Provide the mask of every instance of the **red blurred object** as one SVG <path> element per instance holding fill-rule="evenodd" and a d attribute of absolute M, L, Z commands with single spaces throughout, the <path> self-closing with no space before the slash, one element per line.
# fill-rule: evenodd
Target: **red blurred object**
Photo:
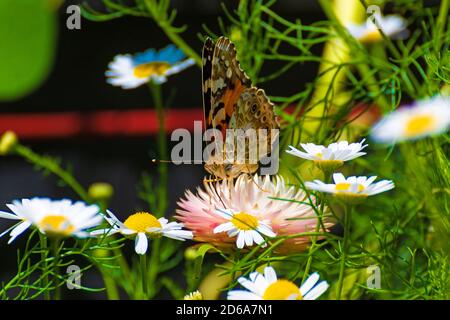
<path fill-rule="evenodd" d="M 358 126 L 366 128 L 370 127 L 381 118 L 381 112 L 380 108 L 376 105 L 358 104 L 351 111 L 348 117 L 348 121 L 349 120 L 353 126 Z"/>
<path fill-rule="evenodd" d="M 15 132 L 23 140 L 46 139 L 61 139 L 77 137 L 113 137 L 122 136 L 127 137 L 146 136 L 156 134 L 158 130 L 157 115 L 155 110 L 140 109 L 125 111 L 108 111 L 78 112 L 43 113 L 11 114 L 0 114 L 0 134 L 8 130 Z M 204 116 L 201 108 L 191 109 L 170 109 L 165 112 L 165 126 L 167 134 L 178 128 L 184 128 L 192 131 L 194 127 L 194 121 L 203 121 Z M 378 108 L 360 104 L 355 107 L 349 116 L 353 124 L 369 125 L 378 119 L 380 115 Z M 295 110 L 295 106 L 289 106 L 283 110 L 289 115 Z M 301 118 L 303 110 L 296 117 Z"/>
<path fill-rule="evenodd" d="M 87 113 L 72 112 L 54 113 L 12 114 L 0 114 L 0 133 L 10 130 L 15 132 L 22 139 L 44 139 L 67 138 L 81 136 L 140 136 L 151 135 L 157 133 L 158 127 L 156 111 L 152 110 L 133 110 L 129 111 L 99 111 Z M 203 109 L 174 109 L 166 111 L 166 116 L 165 121 L 166 131 L 170 132 L 178 128 L 185 128 L 192 131 L 194 127 L 194 121 L 203 121 Z"/>

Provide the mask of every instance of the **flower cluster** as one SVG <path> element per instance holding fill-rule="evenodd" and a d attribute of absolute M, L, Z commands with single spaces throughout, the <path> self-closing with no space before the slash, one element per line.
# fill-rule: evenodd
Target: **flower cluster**
<path fill-rule="evenodd" d="M 317 215 L 314 210 L 315 198 L 310 198 L 311 204 L 304 204 L 309 200 L 305 192 L 292 186 L 287 186 L 283 178 L 278 176 L 271 180 L 269 176 L 261 177 L 256 174 L 253 178 L 242 174 L 234 183 L 226 180 L 219 182 L 204 182 L 204 189 L 198 188 L 196 195 L 190 191 L 186 191 L 185 198 L 180 200 L 176 218 L 184 223 L 187 228 L 193 231 L 195 240 L 214 244 L 219 247 L 228 249 L 249 247 L 255 244 L 263 246 L 273 237 L 289 237 L 275 250 L 291 252 L 304 250 L 310 241 L 310 237 L 299 234 L 314 231 L 319 223 Z M 320 229 L 324 232 L 334 224 L 327 215 L 323 220 Z"/>
<path fill-rule="evenodd" d="M 352 176 L 347 178 L 341 173 L 333 173 L 333 183 L 329 184 L 316 179 L 312 182 L 306 182 L 305 185 L 308 189 L 326 193 L 330 193 L 347 202 L 357 202 L 369 196 L 384 192 L 394 188 L 394 183 L 389 180 L 384 180 L 374 183 L 376 176 L 369 177 L 361 176 L 360 177 Z M 344 161 L 352 160 L 366 154 L 365 152 L 360 152 L 368 145 L 364 143 L 364 138 L 361 142 L 349 144 L 346 140 L 337 143 L 333 143 L 326 147 L 322 145 L 317 145 L 310 143 L 301 145 L 305 152 L 298 150 L 291 146 L 287 152 L 298 157 L 309 160 L 313 160 L 316 164 L 326 175 L 332 170 L 336 169 L 343 165 Z"/>
<path fill-rule="evenodd" d="M 107 210 L 108 216 L 103 215 L 97 205 L 88 205 L 81 201 L 73 202 L 67 199 L 59 200 L 53 200 L 46 198 L 34 198 L 28 199 L 16 200 L 6 205 L 12 213 L 0 211 L 0 218 L 18 221 L 15 225 L 3 232 L 0 237 L 9 233 L 10 237 L 8 243 L 12 243 L 15 239 L 29 228 L 34 226 L 41 233 L 51 238 L 63 238 L 72 237 L 83 238 L 95 236 L 108 236 L 118 232 L 127 237 L 134 238 L 136 243 L 135 248 L 137 254 L 145 254 L 148 246 L 147 237 L 152 238 L 164 236 L 178 240 L 192 239 L 192 232 L 184 230 L 182 224 L 175 222 L 169 222 L 164 218 L 157 219 L 149 213 L 142 212 L 131 215 L 124 223 L 120 222 L 111 212 Z M 112 226 L 108 229 L 90 230 L 100 225 L 104 219 Z"/>

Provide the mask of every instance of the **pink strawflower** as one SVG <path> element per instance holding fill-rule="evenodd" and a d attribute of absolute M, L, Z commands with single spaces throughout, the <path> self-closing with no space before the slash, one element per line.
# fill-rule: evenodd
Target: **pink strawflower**
<path fill-rule="evenodd" d="M 315 231 L 318 222 L 316 213 L 310 204 L 306 194 L 303 190 L 287 185 L 282 177 L 276 176 L 271 180 L 269 176 L 261 177 L 255 175 L 253 179 L 243 174 L 234 183 L 229 180 L 224 180 L 220 182 L 204 182 L 204 189 L 198 187 L 196 195 L 188 190 L 183 198 L 179 200 L 176 218 L 184 223 L 185 227 L 193 231 L 194 235 L 194 240 L 213 244 L 224 249 L 231 249 L 249 247 L 256 244 L 264 246 L 275 237 L 286 236 Z M 277 248 L 277 252 L 294 252 L 303 251 L 308 245 L 310 241 L 310 236 L 299 236 L 284 241 L 282 245 Z M 334 224 L 328 216 L 323 221 L 324 229 L 329 229 Z M 259 232 L 260 236 L 256 237 L 255 232 Z M 311 198 L 313 205 L 315 199 Z M 322 232 L 327 230 L 319 228 Z"/>

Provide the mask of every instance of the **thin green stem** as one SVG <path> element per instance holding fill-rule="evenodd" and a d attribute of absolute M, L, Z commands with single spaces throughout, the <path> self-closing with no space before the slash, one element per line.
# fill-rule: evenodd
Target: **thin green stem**
<path fill-rule="evenodd" d="M 159 26 L 169 39 L 188 56 L 194 60 L 198 66 L 202 66 L 201 58 L 196 51 L 191 48 L 183 39 L 179 34 L 181 29 L 173 27 L 171 23 L 171 19 L 168 16 L 168 7 L 164 8 L 164 10 L 161 10 L 162 6 L 158 2 L 154 0 L 145 0 L 145 2 L 147 9 L 155 23 Z"/>
<path fill-rule="evenodd" d="M 151 293 L 149 296 L 151 297 L 155 295 L 154 289 L 156 286 L 156 280 L 159 273 L 160 254 L 160 250 L 161 240 L 159 237 L 152 242 L 152 250 L 151 252 L 149 264 L 151 267 L 148 271 L 148 282 L 151 286 Z"/>
<path fill-rule="evenodd" d="M 59 278 L 59 263 L 60 257 L 59 250 L 60 240 L 56 239 L 52 239 L 51 244 L 51 250 L 54 257 L 53 266 L 53 270 L 55 285 L 55 290 L 53 298 L 53 300 L 60 300 L 61 298 L 61 294 Z"/>
<path fill-rule="evenodd" d="M 44 296 L 45 300 L 50 300 L 50 293 L 49 288 L 48 290 L 49 280 L 47 271 L 48 269 L 48 265 L 46 260 L 47 258 L 47 249 L 48 251 L 47 243 L 47 239 L 45 235 L 41 233 L 39 233 L 41 254 L 41 259 L 44 267 L 43 267 L 45 275 L 43 277 L 43 284 L 44 288 L 47 288 L 45 291 Z"/>
<path fill-rule="evenodd" d="M 115 282 L 113 278 L 110 276 L 104 271 L 100 269 L 104 283 L 108 300 L 119 300 L 120 298 L 118 290 Z"/>
<path fill-rule="evenodd" d="M 34 152 L 30 149 L 18 143 L 14 148 L 13 152 L 18 155 L 22 157 L 28 161 L 54 174 L 60 178 L 63 182 L 74 190 L 80 197 L 82 199 L 87 202 L 91 202 L 90 196 L 86 190 L 76 180 L 70 172 L 61 168 L 55 160 L 48 157 L 42 156 Z"/>
<path fill-rule="evenodd" d="M 439 52 L 441 48 L 442 42 L 441 36 L 444 30 L 449 14 L 449 0 L 442 0 L 436 25 L 436 34 L 434 38 L 435 44 L 435 52 Z"/>
<path fill-rule="evenodd" d="M 311 244 L 309 248 L 308 255 L 307 263 L 305 268 L 304 273 L 302 280 L 302 284 L 305 281 L 309 274 L 309 271 L 312 263 L 313 257 L 313 253 L 314 253 L 318 237 L 319 236 L 315 235 L 311 237 Z M 325 203 L 325 199 L 321 197 L 319 208 L 320 216 L 317 217 L 317 221 L 315 229 L 315 232 L 319 232 L 322 224 L 321 220 L 324 214 Z M 327 177 L 325 175 L 325 181 L 328 181 Z"/>
<path fill-rule="evenodd" d="M 142 290 L 143 298 L 146 299 L 147 299 L 148 295 L 148 280 L 147 263 L 146 254 L 142 254 L 141 256 L 140 254 L 140 264 L 141 272 Z"/>
<path fill-rule="evenodd" d="M 381 90 L 377 80 L 375 76 L 371 71 L 369 67 L 365 64 L 359 64 L 356 66 L 360 74 L 365 81 L 367 85 L 367 89 L 373 97 L 378 106 L 385 112 L 389 111 L 391 108 L 390 104 Z"/>
<path fill-rule="evenodd" d="M 341 299 L 342 292 L 345 273 L 345 264 L 348 252 L 348 242 L 350 238 L 350 221 L 351 217 L 350 217 L 353 206 L 347 204 L 345 205 L 344 220 L 344 236 L 342 248 L 342 253 L 340 263 L 338 285 L 337 300 Z"/>

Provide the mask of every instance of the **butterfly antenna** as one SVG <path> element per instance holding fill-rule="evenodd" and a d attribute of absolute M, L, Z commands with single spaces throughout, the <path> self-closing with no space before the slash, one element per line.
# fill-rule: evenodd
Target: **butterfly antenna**
<path fill-rule="evenodd" d="M 197 164 L 201 162 L 197 160 L 191 160 L 191 163 L 187 163 L 183 160 L 184 161 L 176 161 L 168 160 L 152 159 L 151 162 L 156 164 L 160 163 L 164 163 L 181 164 L 188 164 L 186 165 L 193 164 Z M 205 161 L 201 161 L 202 164 Z"/>

